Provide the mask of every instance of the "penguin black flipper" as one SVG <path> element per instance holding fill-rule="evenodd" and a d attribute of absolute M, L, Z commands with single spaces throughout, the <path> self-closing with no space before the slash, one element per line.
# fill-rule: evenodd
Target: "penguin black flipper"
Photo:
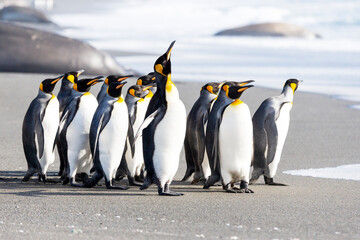
<path fill-rule="evenodd" d="M 37 147 L 35 142 L 36 134 L 34 130 L 38 124 L 39 125 L 40 118 L 39 118 L 41 110 L 41 105 L 38 101 L 33 101 L 30 105 L 29 109 L 36 109 L 35 115 L 28 111 L 25 116 L 22 130 L 22 134 L 23 146 L 25 155 L 27 162 L 28 168 L 27 172 L 22 181 L 24 182 L 28 181 L 33 174 L 37 172 L 41 172 L 41 167 L 38 159 L 37 152 Z"/>
<path fill-rule="evenodd" d="M 143 190 L 149 187 L 152 183 L 157 183 L 154 181 L 158 181 L 155 171 L 152 159 L 154 154 L 155 146 L 153 139 L 155 132 L 157 126 L 164 116 L 166 111 L 166 107 L 165 105 L 161 105 L 155 112 L 147 117 L 144 121 L 144 124 L 147 120 L 149 123 L 147 127 L 143 128 L 142 133 L 143 131 L 143 155 L 147 173 L 143 186 L 139 189 Z M 140 127 L 139 132 L 141 128 L 142 127 Z"/>
<path fill-rule="evenodd" d="M 59 142 L 61 146 L 62 155 L 64 160 L 65 160 L 65 166 L 64 172 L 67 173 L 68 169 L 68 158 L 67 154 L 68 148 L 66 137 L 67 128 L 71 123 L 75 116 L 79 107 L 80 101 L 80 96 L 74 98 L 70 101 L 68 103 L 65 107 L 61 117 L 59 128 Z M 68 179 L 64 179 L 64 184 L 68 183 Z M 73 102 L 74 100 L 74 104 L 72 104 Z"/>
<path fill-rule="evenodd" d="M 278 133 L 276 123 L 276 115 L 275 111 L 270 113 L 269 113 L 265 121 L 264 126 L 265 127 L 268 144 L 267 155 L 267 165 L 269 165 L 274 159 L 276 151 L 276 147 L 278 142 Z"/>

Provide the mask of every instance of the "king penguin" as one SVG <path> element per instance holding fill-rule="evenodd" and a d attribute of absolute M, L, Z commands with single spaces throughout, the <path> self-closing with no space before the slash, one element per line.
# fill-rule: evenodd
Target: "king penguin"
<path fill-rule="evenodd" d="M 107 90 L 109 86 L 112 82 L 120 82 L 130 77 L 133 77 L 133 75 L 128 75 L 124 76 L 120 75 L 109 75 L 104 81 L 104 82 L 97 96 L 97 100 L 99 104 L 103 98 L 107 95 Z"/>
<path fill-rule="evenodd" d="M 301 81 L 294 79 L 288 79 L 285 83 L 282 92 L 279 96 L 271 97 L 263 101 L 262 103 L 253 116 L 254 146 L 253 171 L 250 183 L 254 183 L 262 175 L 264 175 L 265 184 L 269 185 L 286 186 L 285 184 L 275 183 L 273 179 L 276 173 L 278 165 L 280 161 L 282 151 L 288 131 L 290 119 L 290 111 L 292 107 L 294 94 L 298 87 Z"/>
<path fill-rule="evenodd" d="M 74 71 L 65 73 L 63 78 L 61 82 L 61 87 L 57 96 L 59 103 L 59 109 L 60 115 L 58 116 L 61 116 L 64 109 L 67 103 L 68 103 L 69 97 L 71 95 L 72 89 L 74 82 L 78 80 L 78 78 L 84 71 L 85 70 L 80 70 L 78 71 Z M 61 153 L 62 153 L 61 145 L 60 145 L 57 137 L 56 143 L 59 154 L 60 162 L 60 166 L 58 175 L 61 176 L 62 179 L 66 177 L 66 173 L 64 173 L 65 165 L 66 167 L 66 162 L 64 158 Z"/>
<path fill-rule="evenodd" d="M 210 166 L 209 168 L 207 156 L 205 156 L 205 128 L 212 102 L 216 98 L 219 91 L 220 83 L 211 82 L 206 84 L 201 88 L 199 97 L 194 104 L 187 117 L 187 121 L 186 134 L 184 143 L 184 147 L 187 167 L 185 174 L 182 181 L 186 181 L 195 171 L 194 178 L 191 184 L 195 184 L 201 180 L 205 180 L 211 175 Z"/>
<path fill-rule="evenodd" d="M 142 85 L 133 85 L 128 89 L 125 101 L 127 105 L 130 119 L 130 125 L 132 129 L 132 133 L 137 133 L 138 130 L 145 117 L 147 109 L 148 104 L 144 104 L 145 98 L 150 92 L 149 90 L 153 85 L 146 86 Z M 142 141 L 140 138 L 136 143 L 132 142 L 130 144 L 134 145 L 134 153 L 132 158 L 126 157 L 128 168 L 130 173 L 130 177 L 132 177 L 137 180 L 141 180 L 140 177 L 142 168 L 144 163 L 143 156 L 143 148 Z"/>
<path fill-rule="evenodd" d="M 146 118 L 143 123 L 138 132 L 142 131 L 144 160 L 146 171 L 146 175 L 144 183 L 140 189 L 143 190 L 148 188 L 153 182 L 158 186 L 158 195 L 180 196 L 184 194 L 170 191 L 169 187 L 178 168 L 180 154 L 185 136 L 186 126 L 186 112 L 184 104 L 179 97 L 179 93 L 175 85 L 171 80 L 171 67 L 170 56 L 175 40 L 165 53 L 156 60 L 154 66 L 157 88 L 156 92 L 150 101 L 146 114 Z"/>
<path fill-rule="evenodd" d="M 252 85 L 239 86 L 237 85 L 228 87 L 228 84 L 226 87 L 226 96 L 234 101 L 225 108 L 222 113 L 219 129 L 218 139 L 216 140 L 219 144 L 219 154 L 222 184 L 224 189 L 228 192 L 235 193 L 253 193 L 252 189 L 248 189 L 249 178 L 251 163 L 253 152 L 253 131 L 251 115 L 249 108 L 246 104 L 239 99 L 243 92 L 247 89 L 254 86 Z M 235 183 L 240 181 L 240 189 L 235 187 L 234 188 Z"/>
<path fill-rule="evenodd" d="M 150 85 L 154 85 L 154 87 L 156 83 L 155 80 L 155 73 L 153 72 L 151 72 L 146 75 L 142 76 L 137 79 L 136 85 L 141 85 L 145 86 Z"/>
<path fill-rule="evenodd" d="M 75 182 L 75 174 L 80 173 L 85 177 L 89 175 L 92 163 L 91 154 L 89 143 L 89 136 L 91 121 L 98 105 L 97 100 L 89 91 L 92 86 L 101 81 L 102 76 L 90 79 L 81 79 L 74 83 L 69 102 L 66 106 L 61 117 L 59 130 L 61 129 L 59 136 L 60 143 L 62 147 L 63 155 L 67 163 L 66 168 L 67 176 L 62 184 L 66 184 L 70 181 L 72 186 L 81 186 Z"/>
<path fill-rule="evenodd" d="M 121 159 L 125 146 L 129 121 L 128 112 L 126 104 L 121 96 L 121 92 L 122 88 L 126 82 L 114 82 L 109 85 L 106 97 L 105 95 L 97 108 L 91 123 L 90 134 L 90 146 L 93 158 L 95 172 L 90 181 L 84 182 L 84 187 L 94 187 L 102 177 L 104 177 L 106 186 L 109 189 L 120 189 L 124 190 L 128 187 L 117 186 L 113 186 L 115 179 L 116 172 L 120 164 Z"/>
<path fill-rule="evenodd" d="M 31 103 L 25 115 L 22 127 L 22 138 L 24 151 L 28 166 L 28 170 L 22 181 L 27 182 L 34 173 L 38 173 L 39 177 L 39 181 L 47 181 L 46 174 L 49 165 L 53 163 L 55 158 L 54 151 L 56 134 L 59 124 L 59 102 L 56 97 L 52 93 L 56 83 L 64 77 L 62 76 L 55 78 L 43 80 L 40 85 L 38 95 Z"/>
<path fill-rule="evenodd" d="M 206 189 L 213 185 L 217 182 L 221 180 L 220 166 L 219 155 L 219 143 L 218 141 L 219 127 L 221 123 L 221 116 L 224 109 L 230 104 L 234 101 L 234 100 L 226 96 L 229 87 L 237 85 L 239 86 L 243 86 L 249 83 L 253 82 L 253 79 L 248 81 L 240 82 L 232 82 L 228 81 L 223 84 L 217 98 L 216 99 L 213 104 L 208 118 L 206 130 L 206 142 L 205 140 L 206 147 L 206 151 L 209 161 L 211 172 L 211 176 L 205 181 L 204 188 Z"/>

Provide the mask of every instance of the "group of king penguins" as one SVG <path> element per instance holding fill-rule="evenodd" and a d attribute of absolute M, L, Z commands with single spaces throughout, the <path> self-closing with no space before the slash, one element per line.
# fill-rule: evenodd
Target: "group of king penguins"
<path fill-rule="evenodd" d="M 171 78 L 171 54 L 175 41 L 173 41 L 165 53 L 156 60 L 153 72 L 139 78 L 136 84 L 128 88 L 125 99 L 122 93 L 122 89 L 130 75 L 109 75 L 104 81 L 102 75 L 94 78 L 78 79 L 83 70 L 70 72 L 55 78 L 46 79 L 41 82 L 38 95 L 31 103 L 25 115 L 22 130 L 23 145 L 28 169 L 22 181 L 26 182 L 37 172 L 40 181 L 51 182 L 46 175 L 48 168 L 55 160 L 55 147 L 57 147 L 60 160 L 60 182 L 76 187 L 93 187 L 103 178 L 108 189 L 127 189 L 127 186 L 118 186 L 115 181 L 127 176 L 130 186 L 140 186 L 141 190 L 147 189 L 151 184 L 156 184 L 159 195 L 180 196 L 184 194 L 171 191 L 169 187 L 178 169 L 181 149 L 184 145 L 187 168 L 182 181 L 186 181 L 194 172 L 192 183 L 204 182 L 204 188 L 208 188 L 220 182 L 226 192 L 238 193 L 253 193 L 247 186 L 263 175 L 266 185 L 285 185 L 273 182 L 289 126 L 289 116 L 292 105 L 294 93 L 301 81 L 294 79 L 287 80 L 280 95 L 266 99 L 252 117 L 248 106 L 240 100 L 242 93 L 252 86 L 253 80 L 238 82 L 207 83 L 201 88 L 200 95 L 187 116 L 184 104 L 179 97 L 179 93 Z M 100 82 L 103 84 L 96 98 L 89 92 L 92 86 Z M 56 83 L 62 81 L 57 98 L 53 93 Z"/>

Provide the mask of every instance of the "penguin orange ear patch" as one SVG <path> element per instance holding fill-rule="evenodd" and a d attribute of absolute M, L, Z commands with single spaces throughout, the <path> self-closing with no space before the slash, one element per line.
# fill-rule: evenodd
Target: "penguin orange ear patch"
<path fill-rule="evenodd" d="M 69 75 L 68 77 L 67 75 L 67 80 L 68 80 L 73 83 L 74 83 L 74 78 L 75 80 L 74 75 Z"/>
<path fill-rule="evenodd" d="M 155 71 L 163 75 L 164 77 L 165 75 L 163 73 L 163 66 L 160 64 L 156 64 L 155 67 Z"/>
<path fill-rule="evenodd" d="M 228 85 L 223 85 L 223 87 L 222 87 L 224 91 L 228 91 L 229 87 Z"/>
<path fill-rule="evenodd" d="M 207 86 L 206 89 L 211 93 L 213 93 L 213 87 L 211 86 Z"/>
<path fill-rule="evenodd" d="M 137 85 L 142 85 L 142 81 L 143 80 L 139 79 L 138 78 Z"/>
<path fill-rule="evenodd" d="M 290 87 L 291 87 L 294 92 L 297 86 L 295 83 L 290 83 Z"/>
<path fill-rule="evenodd" d="M 135 90 L 134 89 L 130 89 L 129 91 L 129 95 L 130 94 L 135 97 Z"/>

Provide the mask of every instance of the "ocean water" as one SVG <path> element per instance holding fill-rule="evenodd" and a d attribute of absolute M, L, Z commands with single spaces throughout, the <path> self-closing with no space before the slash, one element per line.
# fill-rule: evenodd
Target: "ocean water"
<path fill-rule="evenodd" d="M 354 101 L 354 108 L 359 108 L 360 94 L 360 1 L 352 0 L 303 0 L 247 1 L 229 0 L 225 1 L 209 0 L 174 0 L 170 1 L 160 0 L 131 0 L 114 1 L 75 0 L 71 1 L 55 1 L 53 10 L 47 12 L 52 20 L 64 27 L 63 35 L 84 40 L 100 49 L 112 51 L 119 63 L 144 73 L 153 72 L 153 64 L 157 57 L 165 51 L 172 40 L 177 41 L 172 52 L 172 76 L 173 80 L 192 81 L 255 80 L 255 85 L 265 87 L 280 89 L 288 78 L 297 78 L 304 81 L 298 90 L 324 94 L 343 99 Z M 264 22 L 284 22 L 298 25 L 322 35 L 321 39 L 309 39 L 262 37 L 221 37 L 213 35 L 219 31 L 244 25 Z M 138 54 L 123 54 L 129 52 Z"/>

